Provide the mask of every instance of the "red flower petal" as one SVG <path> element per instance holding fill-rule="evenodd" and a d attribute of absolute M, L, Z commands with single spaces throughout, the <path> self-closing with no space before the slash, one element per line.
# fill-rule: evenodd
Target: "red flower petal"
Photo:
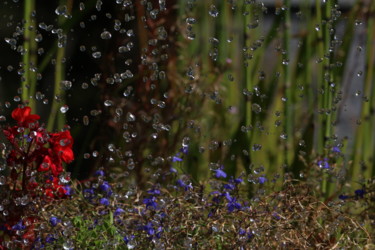
<path fill-rule="evenodd" d="M 17 122 L 23 125 L 28 125 L 28 124 L 40 119 L 40 116 L 38 115 L 32 114 L 31 116 L 31 108 L 27 106 L 23 108 L 17 108 L 13 110 L 11 115 L 14 120 L 19 121 Z"/>

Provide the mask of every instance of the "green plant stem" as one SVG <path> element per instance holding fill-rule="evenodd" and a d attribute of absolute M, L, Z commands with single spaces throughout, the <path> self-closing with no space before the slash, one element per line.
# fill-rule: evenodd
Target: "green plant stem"
<path fill-rule="evenodd" d="M 249 34 L 247 25 L 251 22 L 251 18 L 250 14 L 252 9 L 250 3 L 244 3 L 244 6 L 245 12 L 248 12 L 244 19 L 244 24 L 245 48 L 246 46 L 248 52 L 246 53 L 250 53 L 249 50 L 251 43 L 250 36 Z M 244 125 L 248 126 L 252 124 L 252 117 L 251 104 L 250 100 L 247 99 L 249 97 L 244 97 L 246 98 L 246 105 L 245 112 L 246 120 L 245 118 L 246 124 Z M 253 87 L 251 76 L 251 75 L 252 70 L 250 66 L 246 67 L 244 71 L 245 76 L 246 90 L 251 91 Z M 252 133 L 248 133 L 248 144 L 249 152 L 251 152 Z M 249 61 L 246 62 L 249 63 Z"/>
<path fill-rule="evenodd" d="M 58 45 L 57 46 L 56 61 L 55 70 L 54 85 L 54 89 L 52 105 L 50 114 L 47 125 L 47 130 L 51 131 L 55 128 L 58 130 L 62 129 L 66 121 L 64 115 L 57 110 L 59 110 L 59 106 L 65 104 L 65 93 L 62 88 L 61 83 L 65 76 L 65 65 L 63 61 L 65 54 L 65 42 L 57 41 Z M 68 13 L 71 11 L 73 0 L 60 0 L 60 5 L 67 5 Z M 58 21 L 58 25 L 61 27 L 67 19 L 60 14 Z"/>
<path fill-rule="evenodd" d="M 318 154 L 322 155 L 324 146 L 324 137 L 323 130 L 324 126 L 323 121 L 324 123 L 323 116 L 319 113 L 324 107 L 324 98 L 320 91 L 323 86 L 324 68 L 323 63 L 319 62 L 317 66 L 317 80 L 316 78 L 317 86 L 317 99 L 318 99 L 316 111 L 316 116 L 315 137 L 317 141 L 316 144 L 316 150 Z M 322 60 L 324 56 L 323 32 L 322 29 L 321 24 L 316 24 L 319 25 L 319 30 L 317 30 L 317 34 L 318 52 L 317 54 L 318 60 Z M 320 23 L 322 19 L 321 0 L 316 0 L 316 21 Z"/>
<path fill-rule="evenodd" d="M 325 119 L 320 118 L 320 126 L 319 139 L 320 139 L 318 151 L 319 154 L 327 154 L 327 151 L 324 150 L 325 144 L 325 140 L 331 137 L 332 97 L 332 92 L 330 88 L 330 84 L 333 80 L 333 76 L 332 72 L 329 68 L 332 57 L 332 55 L 329 51 L 330 47 L 331 39 L 330 29 L 329 24 L 331 20 L 331 7 L 334 1 L 333 0 L 329 0 L 322 6 L 320 1 L 316 1 L 317 15 L 317 19 L 326 21 L 325 25 L 321 27 L 318 32 L 319 46 L 319 55 L 323 60 L 320 64 L 318 77 L 320 78 L 320 85 L 317 87 L 321 86 L 323 91 L 323 95 L 320 99 L 318 97 L 321 110 L 325 115 Z M 323 177 L 321 188 L 324 196 L 326 199 L 328 197 L 330 192 L 329 175 L 328 173 L 324 172 Z M 323 18 L 322 7 L 324 8 L 324 16 Z M 328 80 L 326 77 L 328 74 Z"/>
<path fill-rule="evenodd" d="M 291 81 L 290 58 L 291 60 L 290 42 L 291 44 L 291 15 L 290 17 L 291 9 L 291 4 L 290 0 L 285 0 L 285 4 L 286 8 L 284 20 L 284 27 L 285 29 L 283 33 L 283 45 L 285 52 L 283 56 L 284 72 L 284 83 L 285 95 L 286 99 L 284 107 L 285 120 L 284 125 L 284 130 L 287 135 L 286 143 L 284 149 L 284 163 L 289 166 L 293 158 L 294 152 L 294 133 L 293 108 L 293 101 Z"/>
<path fill-rule="evenodd" d="M 355 179 L 362 175 L 365 179 L 369 179 L 373 176 L 374 166 L 374 160 L 372 159 L 374 150 L 374 137 L 369 135 L 371 134 L 375 126 L 375 121 L 371 114 L 372 110 L 375 106 L 375 100 L 374 96 L 375 92 L 375 87 L 373 86 L 374 78 L 374 74 L 375 46 L 372 44 L 375 39 L 375 30 L 374 17 L 370 15 L 368 21 L 368 29 L 366 47 L 366 69 L 364 90 L 363 92 L 369 100 L 363 101 L 362 106 L 360 119 L 362 124 L 357 126 L 354 149 L 353 152 L 353 163 L 350 173 Z M 375 13 L 375 2 L 372 2 L 371 7 L 369 5 L 370 13 Z M 366 168 L 363 173 L 361 173 L 362 167 L 361 161 Z M 358 182 L 358 179 L 354 180 Z"/>
<path fill-rule="evenodd" d="M 36 74 L 31 70 L 32 66 L 35 67 L 37 59 L 36 54 L 36 48 L 35 33 L 36 29 L 35 24 L 35 18 L 31 15 L 35 10 L 35 0 L 29 0 L 25 1 L 24 8 L 24 41 L 23 45 L 24 51 L 23 57 L 24 73 L 21 85 L 22 91 L 22 101 L 30 106 L 32 110 L 35 110 L 35 103 L 34 99 L 36 87 Z"/>

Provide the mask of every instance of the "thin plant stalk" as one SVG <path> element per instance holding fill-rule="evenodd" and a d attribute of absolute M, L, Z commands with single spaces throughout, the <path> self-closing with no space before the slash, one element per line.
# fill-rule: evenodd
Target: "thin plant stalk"
<path fill-rule="evenodd" d="M 318 154 L 323 155 L 327 152 L 324 150 L 325 144 L 325 140 L 330 137 L 331 125 L 331 105 L 332 93 L 329 87 L 331 76 L 330 72 L 327 72 L 326 71 L 330 65 L 330 59 L 325 56 L 330 46 L 330 37 L 328 28 L 326 22 L 325 26 L 318 27 L 318 55 L 319 59 L 318 68 L 318 88 L 321 89 L 322 93 L 318 89 L 318 102 L 319 107 L 318 114 L 319 127 L 317 128 L 318 140 Z M 319 21 L 323 20 L 323 13 L 326 20 L 330 19 L 330 8 L 332 1 L 330 0 L 326 2 L 324 7 L 325 13 L 322 12 L 322 7 L 321 1 L 317 0 L 316 2 L 317 20 Z M 328 173 L 324 172 L 321 186 L 321 190 L 325 198 L 329 196 L 329 188 Z M 325 79 L 326 72 L 329 74 L 329 80 Z M 326 115 L 324 120 L 323 115 Z"/>
<path fill-rule="evenodd" d="M 366 48 L 367 53 L 366 62 L 367 67 L 366 70 L 366 74 L 365 85 L 367 88 L 365 93 L 369 93 L 371 96 L 371 101 L 364 102 L 371 105 L 366 106 L 366 114 L 364 114 L 363 120 L 369 119 L 368 117 L 372 117 L 370 126 L 365 130 L 368 135 L 372 134 L 374 130 L 375 126 L 375 120 L 373 115 L 371 116 L 371 110 L 373 110 L 375 106 L 375 80 L 374 76 L 375 70 L 375 47 L 374 43 L 375 39 L 375 18 L 373 14 L 375 11 L 375 2 L 371 1 L 370 9 L 370 13 L 368 21 L 368 34 Z M 373 177 L 375 173 L 375 161 L 373 158 L 371 163 L 370 159 L 373 157 L 375 148 L 375 140 L 374 136 L 366 136 L 364 147 L 364 153 L 365 161 L 367 161 L 367 167 L 364 172 L 364 176 L 367 180 Z"/>
<path fill-rule="evenodd" d="M 294 148 L 294 128 L 293 108 L 294 110 L 293 103 L 291 79 L 290 61 L 291 53 L 290 49 L 291 39 L 291 4 L 290 0 L 285 0 L 285 5 L 286 7 L 284 21 L 284 27 L 285 29 L 283 33 L 283 44 L 285 51 L 283 54 L 283 59 L 284 79 L 284 83 L 285 95 L 286 99 L 284 107 L 285 119 L 284 126 L 284 131 L 287 137 L 286 142 L 284 149 L 284 163 L 287 165 L 291 164 L 293 158 Z"/>
<path fill-rule="evenodd" d="M 363 91 L 365 95 L 370 95 L 370 97 L 363 101 L 362 106 L 360 120 L 362 124 L 357 127 L 353 157 L 353 161 L 351 174 L 354 178 L 358 178 L 361 174 L 362 165 L 366 167 L 362 174 L 365 179 L 370 179 L 373 175 L 373 164 L 371 161 L 372 154 L 374 149 L 374 137 L 370 135 L 374 126 L 374 120 L 371 116 L 371 111 L 375 104 L 374 97 L 375 89 L 373 85 L 375 52 L 375 46 L 372 44 L 375 38 L 374 25 L 374 18 L 370 16 L 368 20 L 368 28 L 366 50 L 366 65 L 365 83 Z M 370 9 L 370 13 L 375 11 L 375 4 L 373 1 Z"/>
<path fill-rule="evenodd" d="M 318 48 L 317 57 L 318 62 L 316 72 L 317 77 L 316 81 L 317 85 L 317 95 L 318 105 L 316 111 L 316 117 L 315 119 L 316 123 L 315 130 L 316 146 L 316 150 L 318 154 L 322 155 L 324 146 L 323 122 L 323 118 L 321 114 L 320 115 L 320 110 L 324 108 L 324 97 L 321 93 L 321 89 L 323 85 L 324 66 L 321 61 L 323 59 L 324 55 L 323 32 L 320 26 L 316 26 L 317 34 Z M 316 0 L 316 19 L 318 22 L 322 20 L 321 0 Z"/>
<path fill-rule="evenodd" d="M 36 31 L 35 22 L 35 18 L 33 17 L 33 13 L 35 10 L 35 0 L 25 1 L 24 8 L 24 21 L 25 19 L 24 28 L 24 41 L 23 45 L 24 51 L 23 57 L 24 73 L 21 85 L 22 91 L 22 101 L 28 103 L 32 110 L 35 110 L 35 102 L 33 98 L 35 96 L 36 86 L 36 74 L 34 69 L 31 68 L 36 67 L 37 60 L 36 53 L 36 49 L 37 47 L 35 39 L 35 29 Z"/>
<path fill-rule="evenodd" d="M 51 131 L 55 128 L 58 130 L 62 129 L 65 123 L 65 118 L 62 113 L 58 112 L 59 110 L 59 106 L 64 105 L 65 101 L 65 93 L 61 85 L 61 83 L 65 76 L 65 66 L 64 62 L 65 52 L 66 34 L 62 34 L 58 39 L 57 44 L 56 61 L 55 70 L 54 85 L 54 89 L 52 105 L 50 114 L 47 125 L 47 129 Z M 66 5 L 68 13 L 71 12 L 73 0 L 61 0 L 59 5 Z M 60 27 L 65 23 L 66 18 L 60 15 L 58 19 L 58 24 Z"/>
<path fill-rule="evenodd" d="M 246 48 L 250 48 L 251 42 L 247 26 L 251 21 L 250 12 L 251 14 L 251 8 L 252 10 L 250 3 L 245 2 L 244 5 L 245 12 L 249 13 L 245 16 L 244 21 L 244 27 L 243 25 L 245 40 L 245 46 Z M 251 76 L 252 69 L 248 66 L 245 70 L 244 75 L 245 73 L 245 81 L 246 87 L 248 91 L 251 91 L 253 87 Z M 246 127 L 252 124 L 252 119 L 251 102 L 248 100 L 246 100 L 246 107 L 245 112 L 246 120 L 245 118 L 246 123 Z M 252 137 L 252 133 L 248 133 L 248 141 L 249 145 L 248 146 L 250 152 Z M 249 59 L 245 59 L 243 60 L 247 60 Z"/>

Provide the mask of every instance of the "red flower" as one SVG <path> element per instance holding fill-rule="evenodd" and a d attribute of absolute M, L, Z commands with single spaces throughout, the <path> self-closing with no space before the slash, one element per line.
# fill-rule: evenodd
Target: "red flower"
<path fill-rule="evenodd" d="M 52 145 L 53 150 L 59 155 L 64 162 L 69 163 L 74 160 L 74 155 L 72 150 L 73 140 L 72 135 L 71 137 L 70 131 L 67 130 L 62 132 L 56 133 L 52 133 L 50 134 L 51 138 L 50 137 L 50 142 Z"/>
<path fill-rule="evenodd" d="M 46 189 L 45 190 L 45 196 L 52 198 L 54 198 L 53 190 L 49 188 L 48 188 Z"/>
<path fill-rule="evenodd" d="M 53 157 L 53 158 L 49 155 L 46 155 L 43 160 L 43 162 L 39 165 L 38 170 L 38 171 L 42 172 L 50 170 L 54 176 L 58 176 L 64 170 L 61 164 L 61 160 L 59 159 L 53 159 L 57 157 Z M 50 151 L 49 149 L 48 151 Z"/>
<path fill-rule="evenodd" d="M 11 115 L 14 120 L 19 121 L 17 122 L 23 126 L 27 126 L 30 123 L 32 123 L 40 119 L 40 116 L 35 114 L 30 114 L 31 112 L 31 108 L 27 106 L 23 108 L 17 108 L 13 110 Z"/>

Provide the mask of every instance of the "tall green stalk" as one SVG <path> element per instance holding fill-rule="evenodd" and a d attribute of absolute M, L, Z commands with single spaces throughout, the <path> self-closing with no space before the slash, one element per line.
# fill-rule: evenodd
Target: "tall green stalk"
<path fill-rule="evenodd" d="M 357 127 L 354 150 L 353 151 L 353 161 L 352 168 L 350 172 L 352 177 L 356 178 L 355 181 L 358 181 L 358 177 L 362 175 L 365 179 L 369 179 L 373 176 L 374 168 L 374 160 L 372 159 L 375 145 L 374 138 L 371 134 L 375 127 L 375 120 L 371 114 L 372 111 L 375 106 L 375 100 L 374 96 L 375 92 L 374 81 L 374 73 L 375 67 L 374 63 L 375 57 L 375 47 L 373 43 L 375 39 L 375 28 L 374 17 L 370 15 L 367 24 L 367 31 L 366 56 L 365 83 L 363 92 L 368 98 L 362 104 L 360 120 L 363 123 Z M 372 2 L 369 8 L 371 13 L 375 13 L 375 2 Z M 361 174 L 362 165 L 366 166 L 366 169 Z"/>
<path fill-rule="evenodd" d="M 250 3 L 245 2 L 244 5 L 244 9 L 247 14 L 244 19 L 244 25 L 243 25 L 245 40 L 245 46 L 246 48 L 250 48 L 251 42 L 247 24 L 248 25 L 251 21 L 251 11 L 252 9 Z M 245 79 L 246 88 L 249 92 L 253 89 L 253 85 L 251 77 L 252 68 L 249 66 L 244 69 Z M 251 102 L 248 100 L 246 100 L 245 118 L 246 124 L 244 125 L 248 126 L 252 124 L 252 119 Z M 246 141 L 250 144 L 246 146 L 250 149 L 248 150 L 251 151 L 251 149 L 252 133 L 247 133 L 248 140 Z M 250 53 L 249 51 L 246 53 Z M 248 59 L 244 59 L 245 61 Z M 246 62 L 249 63 L 249 61 Z"/>
<path fill-rule="evenodd" d="M 324 98 L 320 91 L 323 85 L 324 66 L 322 62 L 324 55 L 323 32 L 319 23 L 322 19 L 321 0 L 316 0 L 316 23 L 318 23 L 316 27 L 317 35 L 318 50 L 317 55 L 317 67 L 316 71 L 317 80 L 316 78 L 317 88 L 317 105 L 315 114 L 317 115 L 315 119 L 316 123 L 315 130 L 316 146 L 316 150 L 318 154 L 323 154 L 324 142 L 323 127 L 323 116 L 319 113 L 324 107 Z"/>
<path fill-rule="evenodd" d="M 57 42 L 56 63 L 55 67 L 54 88 L 53 98 L 51 110 L 47 125 L 47 130 L 51 131 L 55 128 L 59 130 L 62 129 L 65 123 L 65 119 L 64 115 L 60 112 L 58 112 L 60 108 L 65 102 L 65 94 L 61 84 L 65 76 L 65 63 L 64 65 L 65 49 L 66 37 L 65 38 L 65 42 L 63 37 L 60 37 Z M 73 0 L 60 0 L 59 5 L 67 5 L 67 13 L 71 12 Z M 59 15 L 58 22 L 59 27 L 62 27 L 66 19 L 63 15 Z M 61 36 L 67 36 L 65 34 L 61 34 Z M 65 30 L 62 32 L 65 33 Z"/>
<path fill-rule="evenodd" d="M 31 108 L 31 109 L 35 110 L 35 103 L 36 79 L 36 74 L 34 69 L 31 68 L 36 67 L 37 62 L 37 58 L 36 53 L 37 47 L 35 39 L 36 29 L 36 25 L 35 18 L 32 13 L 35 11 L 35 0 L 29 0 L 25 1 L 24 8 L 24 41 L 23 46 L 24 50 L 23 59 L 24 70 L 23 79 L 21 83 L 22 93 L 22 101 L 28 104 Z"/>
<path fill-rule="evenodd" d="M 316 2 L 317 20 L 321 22 L 321 26 L 317 27 L 318 35 L 318 61 L 319 59 L 318 68 L 318 90 L 321 89 L 324 93 L 318 93 L 318 110 L 323 114 L 318 114 L 318 118 L 319 124 L 316 131 L 318 135 L 318 146 L 317 150 L 320 155 L 326 155 L 328 151 L 324 150 L 325 144 L 325 140 L 331 137 L 332 101 L 332 92 L 330 88 L 330 84 L 333 80 L 333 76 L 332 72 L 329 68 L 332 60 L 332 55 L 329 51 L 331 43 L 331 37 L 329 23 L 331 23 L 331 10 L 334 0 L 328 0 L 322 7 L 321 1 L 317 0 Z M 330 187 L 328 179 L 329 178 L 328 173 L 323 173 L 323 177 L 321 189 L 325 197 L 328 197 L 330 191 Z M 323 27 L 322 19 L 326 21 Z"/>
<path fill-rule="evenodd" d="M 284 86 L 286 99 L 284 107 L 285 120 L 284 125 L 284 130 L 287 136 L 285 145 L 284 150 L 284 164 L 290 165 L 294 155 L 294 132 L 293 103 L 293 92 L 291 82 L 291 68 L 290 64 L 291 56 L 290 46 L 291 42 L 291 4 L 290 0 L 285 0 L 286 9 L 284 12 L 284 23 L 283 42 L 283 46 L 285 50 L 283 57 Z"/>

